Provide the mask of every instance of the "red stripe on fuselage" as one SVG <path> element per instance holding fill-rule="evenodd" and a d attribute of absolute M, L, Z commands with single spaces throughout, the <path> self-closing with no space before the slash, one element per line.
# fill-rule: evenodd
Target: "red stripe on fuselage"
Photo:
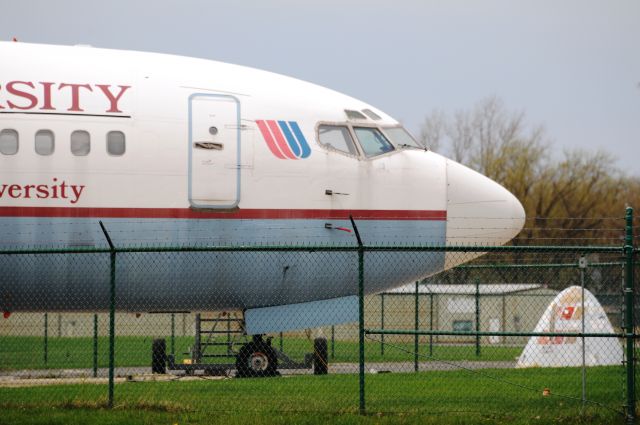
<path fill-rule="evenodd" d="M 430 220 L 439 221 L 446 220 L 446 210 L 333 210 L 311 209 L 238 209 L 227 212 L 221 211 L 207 211 L 184 208 L 87 208 L 55 207 L 0 207 L 0 217 L 32 217 L 55 218 L 65 217 L 88 218 L 133 218 L 148 219 L 152 218 L 163 219 L 348 219 L 350 215 L 355 219 L 374 220 Z"/>
<path fill-rule="evenodd" d="M 281 153 L 276 144 L 267 126 L 263 120 L 256 120 L 256 123 L 264 138 L 266 143 L 273 155 L 274 155 L 278 158 L 283 159 L 287 158 Z"/>
<path fill-rule="evenodd" d="M 286 156 L 291 159 L 298 159 L 295 155 L 291 150 L 280 129 L 276 121 L 272 120 L 266 120 L 267 123 L 272 133 L 275 138 L 279 148 L 282 153 Z"/>

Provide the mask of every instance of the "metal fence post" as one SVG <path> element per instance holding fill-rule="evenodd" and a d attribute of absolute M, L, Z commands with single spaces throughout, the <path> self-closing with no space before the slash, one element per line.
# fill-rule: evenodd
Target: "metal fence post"
<path fill-rule="evenodd" d="M 93 328 L 93 377 L 96 378 L 98 369 L 98 315 L 94 313 Z"/>
<path fill-rule="evenodd" d="M 501 321 L 501 328 L 502 332 L 506 332 L 506 295 L 504 292 L 502 295 Z M 502 336 L 500 341 L 503 343 L 507 342 L 505 338 L 503 337 Z"/>
<path fill-rule="evenodd" d="M 171 330 L 170 347 L 170 351 L 175 361 L 175 313 L 171 313 Z"/>
<path fill-rule="evenodd" d="M 380 293 L 381 305 L 381 329 L 385 329 L 385 295 L 383 292 L 381 295 Z M 384 356 L 384 348 L 385 342 L 384 340 L 385 336 L 381 334 L 380 350 L 381 356 Z"/>
<path fill-rule="evenodd" d="M 114 390 L 114 377 L 115 355 L 115 286 L 116 264 L 116 254 L 114 250 L 110 255 L 110 280 L 109 325 L 109 374 L 108 407 L 113 408 Z"/>
<path fill-rule="evenodd" d="M 229 351 L 232 346 L 231 329 L 231 321 L 229 320 L 226 323 L 226 335 L 227 351 Z M 282 332 L 280 334 L 280 349 L 281 353 L 283 351 Z M 227 319 L 231 318 L 231 314 L 227 314 Z"/>
<path fill-rule="evenodd" d="M 418 373 L 419 367 L 418 359 L 419 355 L 419 335 L 416 333 L 419 329 L 419 283 L 417 280 L 415 283 L 414 308 L 415 312 L 414 323 L 414 328 L 416 332 L 414 336 L 414 371 Z"/>
<path fill-rule="evenodd" d="M 476 286 L 475 297 L 475 328 L 476 332 L 480 332 L 480 286 L 479 279 L 476 279 L 475 282 Z M 476 334 L 475 346 L 476 352 L 476 356 L 481 356 L 480 345 L 480 335 Z"/>
<path fill-rule="evenodd" d="M 331 359 L 334 359 L 335 357 L 335 326 L 332 325 L 331 328 Z"/>
<path fill-rule="evenodd" d="M 116 251 L 112 241 L 103 223 L 100 221 L 100 226 L 110 247 L 110 286 L 109 309 L 109 362 L 108 385 L 108 408 L 113 408 L 114 400 L 114 374 L 115 352 L 115 302 L 116 280 Z"/>
<path fill-rule="evenodd" d="M 201 321 L 201 313 L 195 313 L 195 332 L 194 345 L 192 351 L 192 362 L 196 364 L 200 363 L 201 355 L 201 326 L 202 326 Z"/>
<path fill-rule="evenodd" d="M 44 316 L 44 364 L 47 365 L 48 363 L 48 313 L 45 313 Z"/>
<path fill-rule="evenodd" d="M 359 312 L 359 411 L 360 415 L 364 415 L 366 412 L 365 401 L 365 358 L 364 335 L 364 258 L 364 250 L 362 241 L 358 229 L 352 216 L 350 218 L 358 244 L 358 290 Z"/>
<path fill-rule="evenodd" d="M 429 317 L 430 317 L 429 327 L 430 331 L 433 331 L 433 316 L 434 312 L 433 305 L 434 300 L 433 299 L 433 293 L 430 293 L 429 307 L 430 309 Z M 429 356 L 432 357 L 433 355 L 433 336 L 431 333 L 429 336 Z"/>
<path fill-rule="evenodd" d="M 627 399 L 627 423 L 634 423 L 636 414 L 635 387 L 635 369 L 634 346 L 635 334 L 634 311 L 634 272 L 633 268 L 634 264 L 633 231 L 633 209 L 627 206 L 626 213 L 626 229 L 624 250 L 626 259 L 625 270 L 625 323 L 626 345 L 626 369 Z"/>
<path fill-rule="evenodd" d="M 581 288 L 581 307 L 582 311 L 581 318 L 581 331 L 583 335 L 581 338 L 582 372 L 581 370 L 582 386 L 582 409 L 584 410 L 587 401 L 586 396 L 586 388 L 587 384 L 586 373 L 586 338 L 584 337 L 585 329 L 585 318 L 586 314 L 585 305 L 585 269 L 587 266 L 587 262 L 586 257 L 582 256 L 579 260 L 579 265 Z"/>

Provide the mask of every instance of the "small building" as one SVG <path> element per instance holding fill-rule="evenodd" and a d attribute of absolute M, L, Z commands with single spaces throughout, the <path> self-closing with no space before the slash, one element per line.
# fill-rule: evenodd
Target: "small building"
<path fill-rule="evenodd" d="M 531 332 L 549 304 L 558 293 L 539 284 L 462 284 L 456 285 L 446 284 L 422 284 L 417 286 L 419 329 L 424 329 L 443 331 L 475 331 L 477 326 L 480 331 L 491 332 Z M 389 329 L 415 329 L 416 284 L 409 284 L 378 295 L 380 308 L 378 312 L 382 327 Z M 483 343 L 506 344 L 524 344 L 528 337 L 511 337 L 489 336 L 481 338 Z M 445 336 L 433 336 L 434 342 L 463 343 L 476 341 L 474 336 Z M 374 303 L 370 303 L 367 315 L 370 321 Z"/>

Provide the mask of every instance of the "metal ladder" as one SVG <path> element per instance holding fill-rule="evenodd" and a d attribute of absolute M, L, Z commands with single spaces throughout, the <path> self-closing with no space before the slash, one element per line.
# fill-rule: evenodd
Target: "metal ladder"
<path fill-rule="evenodd" d="M 196 314 L 195 319 L 195 342 L 192 352 L 192 362 L 196 364 L 202 363 L 205 358 L 211 359 L 220 358 L 235 358 L 236 354 L 232 348 L 239 338 L 244 336 L 243 318 L 239 312 L 218 312 L 216 316 L 211 318 L 202 317 L 200 313 Z M 210 322 L 211 326 L 209 330 L 205 329 Z"/>

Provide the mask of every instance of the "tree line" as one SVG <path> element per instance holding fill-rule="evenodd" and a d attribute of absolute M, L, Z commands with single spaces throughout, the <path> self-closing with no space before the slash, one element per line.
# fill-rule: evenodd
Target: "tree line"
<path fill-rule="evenodd" d="M 491 97 L 482 100 L 471 108 L 458 110 L 451 114 L 436 110 L 426 116 L 421 129 L 420 139 L 430 149 L 464 164 L 496 181 L 512 192 L 522 203 L 527 215 L 526 227 L 512 243 L 517 244 L 529 244 L 537 242 L 544 244 L 619 244 L 624 234 L 624 213 L 626 205 L 635 207 L 636 214 L 640 214 L 640 178 L 626 174 L 616 166 L 614 157 L 606 151 L 566 150 L 559 155 L 552 155 L 550 140 L 543 126 L 527 124 L 525 112 L 508 110 L 499 98 Z"/>

